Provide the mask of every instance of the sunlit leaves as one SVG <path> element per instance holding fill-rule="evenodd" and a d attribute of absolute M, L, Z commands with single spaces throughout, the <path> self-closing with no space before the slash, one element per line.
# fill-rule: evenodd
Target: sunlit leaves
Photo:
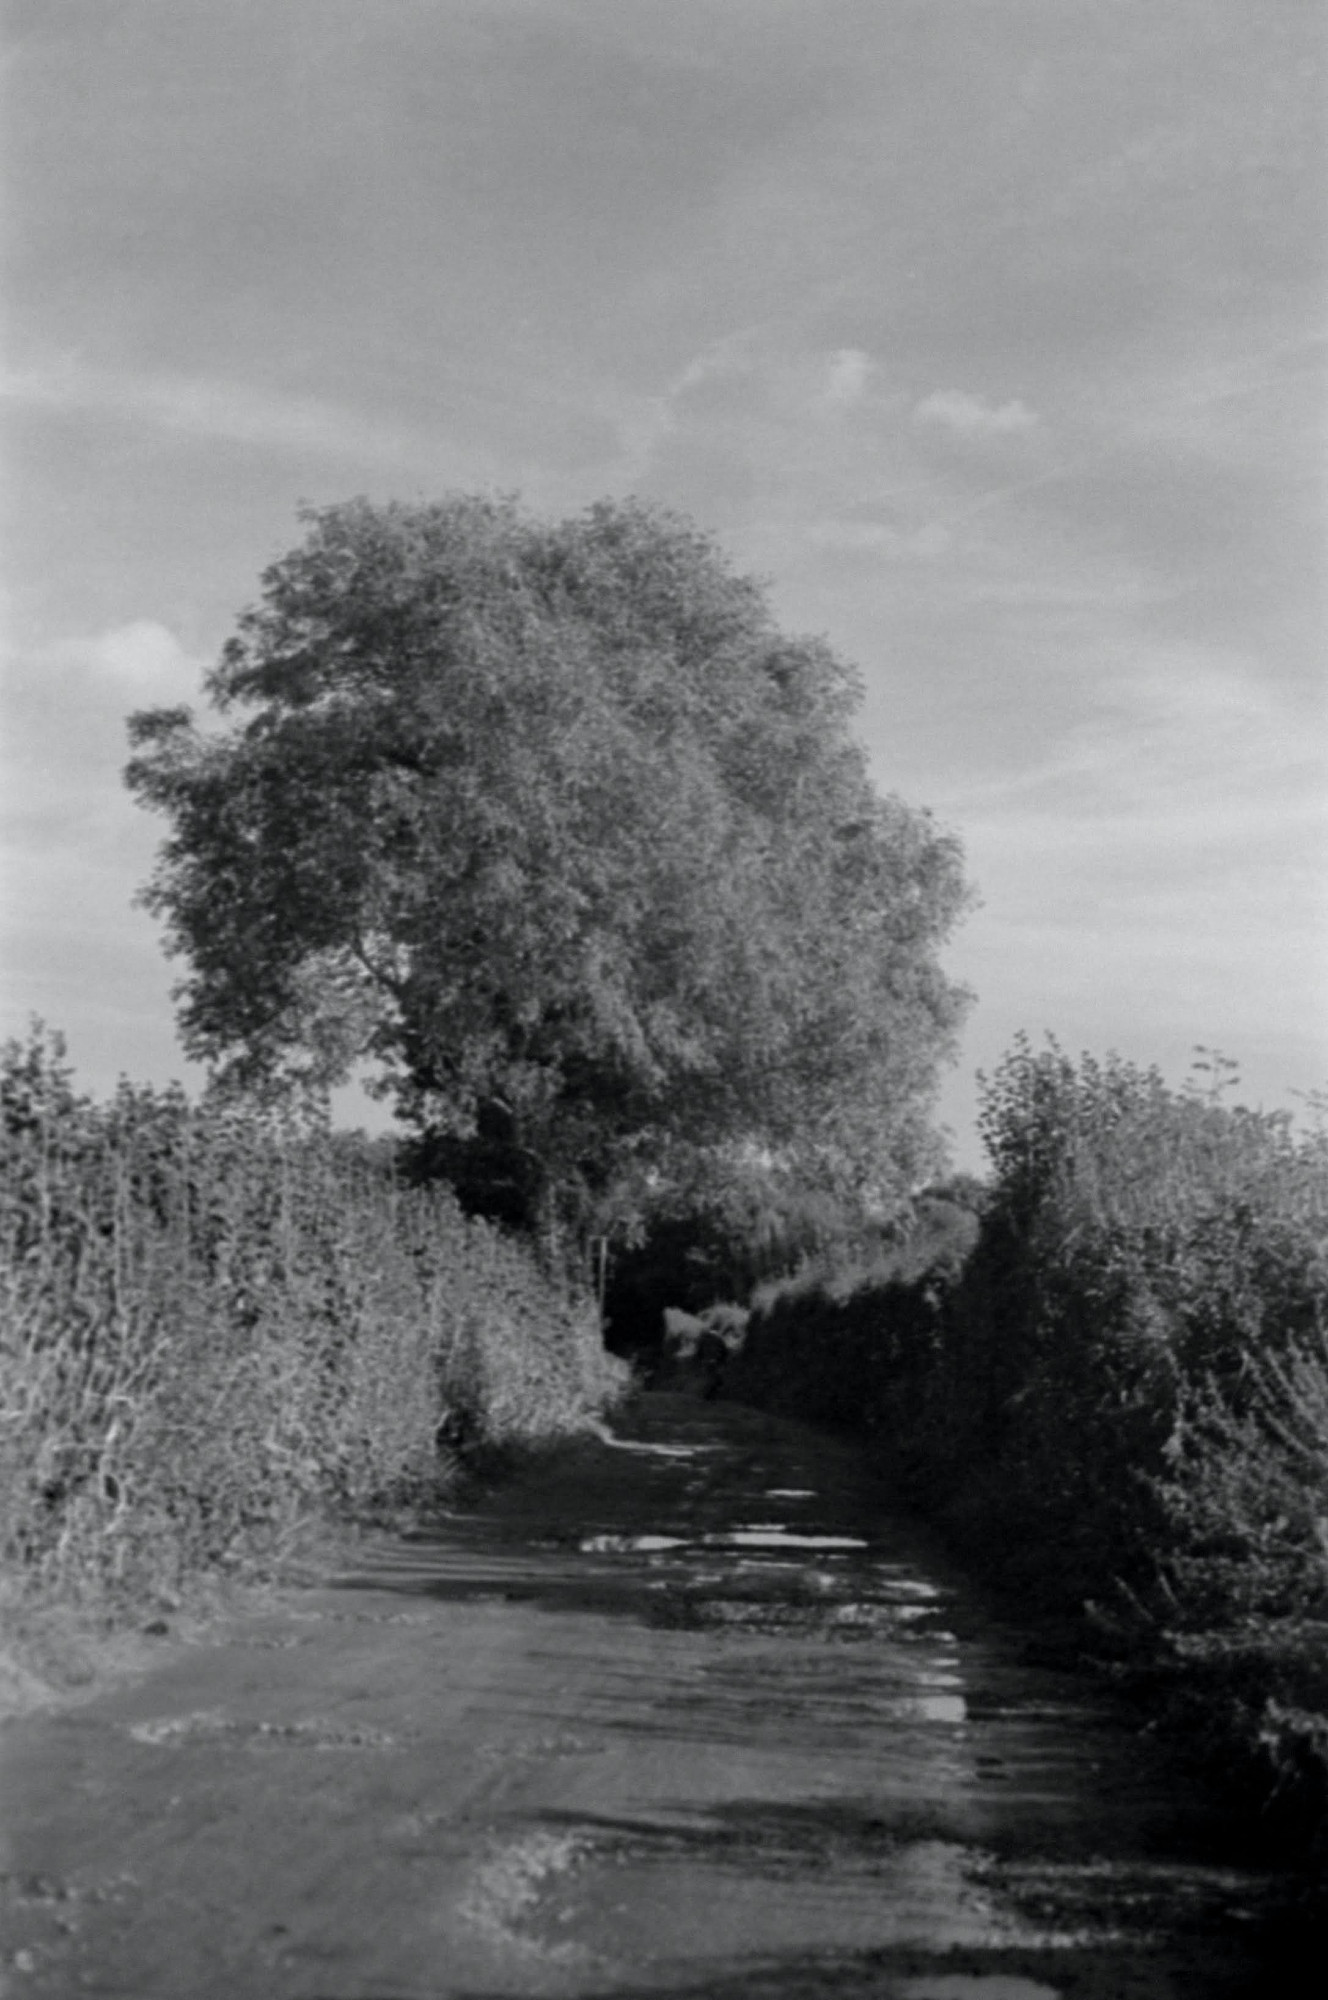
<path fill-rule="evenodd" d="M 761 594 L 687 521 L 634 504 L 603 503 L 565 524 L 537 522 L 510 502 L 458 497 L 427 507 L 344 505 L 309 515 L 305 542 L 270 569 L 208 684 L 228 729 L 204 735 L 180 710 L 136 717 L 129 783 L 172 827 L 147 897 L 188 969 L 180 990 L 182 1030 L 192 1052 L 246 1081 L 337 1079 L 364 1057 L 377 1065 L 404 1116 L 422 1129 L 489 1135 L 539 1163 L 538 1186 L 597 1212 L 652 1147 L 757 1145 L 835 1162 L 842 1176 L 899 1182 L 926 1164 L 929 1095 L 961 1006 L 935 955 L 965 900 L 957 845 L 923 814 L 875 796 L 849 729 L 857 682 L 824 644 L 781 634 Z"/>

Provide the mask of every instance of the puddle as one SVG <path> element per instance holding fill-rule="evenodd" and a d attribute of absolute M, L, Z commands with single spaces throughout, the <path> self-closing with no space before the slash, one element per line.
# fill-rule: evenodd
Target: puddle
<path fill-rule="evenodd" d="M 914 1718 L 930 1722 L 949 1724 L 963 1724 L 969 1714 L 964 1696 L 944 1694 L 917 1694 L 901 1698 L 888 1707 L 902 1719 Z"/>
<path fill-rule="evenodd" d="M 671 1459 L 688 1459 L 719 1450 L 720 1446 L 709 1444 L 672 1444 L 619 1438 L 604 1429 L 595 1431 L 600 1442 L 611 1448 L 640 1455 Z"/>
<path fill-rule="evenodd" d="M 1061 2000 L 1062 1989 L 1017 1976 L 978 1973 L 974 1974 L 958 1973 L 907 1979 L 894 1988 L 899 2000 Z"/>
<path fill-rule="evenodd" d="M 230 1717 L 214 1710 L 178 1717 L 153 1719 L 129 1726 L 128 1734 L 137 1742 L 154 1747 L 179 1748 L 191 1743 L 230 1740 L 246 1744 L 292 1745 L 321 1750 L 387 1749 L 396 1747 L 398 1739 L 387 1732 L 363 1725 L 348 1727 L 317 1719 L 293 1723 L 251 1722 Z"/>
<path fill-rule="evenodd" d="M 829 1608 L 824 1615 L 836 1626 L 855 1625 L 872 1628 L 888 1629 L 902 1622 L 907 1623 L 926 1616 L 926 1608 L 918 1605 L 883 1602 L 850 1601 Z"/>
<path fill-rule="evenodd" d="M 829 1550 L 865 1549 L 869 1546 L 865 1539 L 839 1535 L 811 1535 L 793 1532 L 781 1526 L 764 1527 L 756 1526 L 708 1535 L 705 1540 L 712 1545 L 739 1547 L 803 1548 Z"/>
<path fill-rule="evenodd" d="M 475 1753 L 481 1762 L 505 1767 L 523 1760 L 536 1763 L 551 1759 L 576 1758 L 602 1754 L 607 1747 L 603 1741 L 565 1733 L 556 1735 L 505 1742 L 499 1745 L 484 1745 Z"/>
<path fill-rule="evenodd" d="M 590 1553 L 653 1553 L 688 1546 L 683 1538 L 666 1535 L 645 1533 L 635 1535 L 603 1533 L 584 1538 L 579 1544 L 580 1551 Z"/>

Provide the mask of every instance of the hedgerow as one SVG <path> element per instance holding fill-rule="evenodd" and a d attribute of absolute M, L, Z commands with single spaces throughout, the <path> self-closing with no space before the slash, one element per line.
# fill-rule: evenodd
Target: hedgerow
<path fill-rule="evenodd" d="M 1091 1609 L 1098 1645 L 1184 1709 L 1225 1758 L 1237 1746 L 1266 1787 L 1322 1825 L 1328 1811 L 1328 1142 L 1321 1131 L 1298 1135 L 1288 1117 L 1224 1105 L 1220 1088 L 1171 1090 L 1155 1071 L 1019 1044 L 986 1087 L 982 1127 L 993 1169 L 975 1242 L 963 1262 L 807 1279 L 757 1299 L 745 1350 L 728 1379 L 731 1393 L 867 1430 L 907 1493 L 1047 1611 Z"/>
<path fill-rule="evenodd" d="M 296 1119 L 125 1083 L 103 1104 L 74 1090 L 60 1038 L 36 1030 L 27 1044 L 7 1043 L 0 1058 L 0 1534 L 9 1596 L 142 1603 L 208 1572 L 242 1570 L 277 1554 L 313 1514 L 397 1506 L 437 1488 L 450 1440 L 505 1443 L 572 1431 L 614 1394 L 622 1368 L 604 1355 L 590 1300 L 540 1271 L 525 1246 L 463 1213 L 447 1191 L 400 1186 L 387 1146 Z"/>

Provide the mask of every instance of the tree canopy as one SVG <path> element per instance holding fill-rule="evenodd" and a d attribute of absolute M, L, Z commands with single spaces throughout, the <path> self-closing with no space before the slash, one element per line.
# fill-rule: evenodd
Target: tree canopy
<path fill-rule="evenodd" d="M 184 1046 L 240 1087 L 331 1086 L 367 1060 L 406 1123 L 527 1218 L 548 1200 L 601 1216 L 675 1157 L 792 1160 L 804 1174 L 888 1190 L 932 1167 L 929 1116 L 939 1063 L 949 1054 L 965 996 L 942 974 L 937 952 L 967 900 L 958 845 L 927 813 L 875 793 L 850 725 L 860 690 L 826 643 L 781 632 L 763 592 L 686 519 L 637 503 L 601 503 L 564 523 L 541 522 L 511 501 L 458 495 L 430 505 L 348 503 L 306 513 L 303 543 L 271 566 L 206 684 L 217 722 L 200 729 L 187 708 L 135 714 L 127 783 L 171 827 L 145 898 L 187 969 L 177 993 Z"/>

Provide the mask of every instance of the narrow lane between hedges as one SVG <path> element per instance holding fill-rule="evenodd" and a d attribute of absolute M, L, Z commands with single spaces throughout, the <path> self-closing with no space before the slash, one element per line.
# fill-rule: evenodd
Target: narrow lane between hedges
<path fill-rule="evenodd" d="M 854 1446 L 738 1407 L 654 1394 L 615 1420 L 612 1435 L 561 1448 L 418 1536 L 376 1546 L 355 1569 L 230 1623 L 197 1645 L 167 1640 L 156 1671 L 78 1708 L 8 1722 L 0 1739 L 6 1849 L 0 1909 L 8 1991 L 44 1996 L 101 1993 L 151 2000 L 398 2000 L 655 1992 L 730 2000 L 858 1993 L 902 2000 L 1222 2000 L 1297 1989 L 1267 1930 L 1283 1886 L 1257 1863 L 1257 1840 L 1225 1818 L 1086 1676 L 1033 1660 L 1029 1643 L 892 1508 Z"/>

